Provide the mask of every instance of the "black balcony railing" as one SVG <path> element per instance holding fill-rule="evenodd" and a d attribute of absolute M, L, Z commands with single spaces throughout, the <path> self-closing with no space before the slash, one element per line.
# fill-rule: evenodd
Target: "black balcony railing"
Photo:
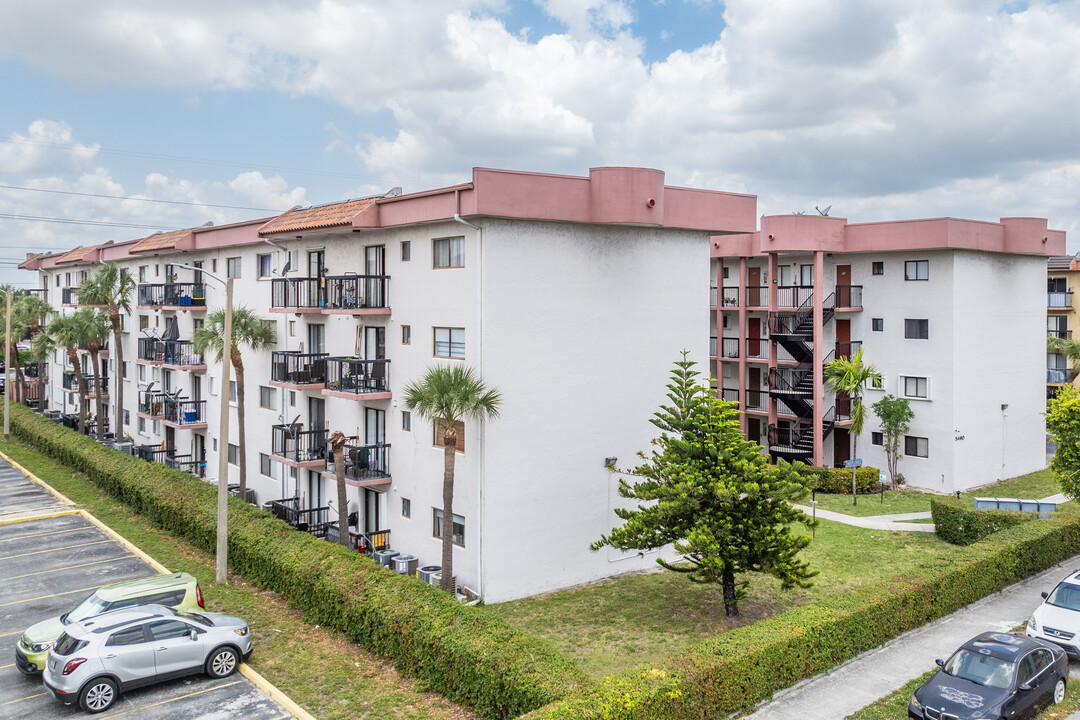
<path fill-rule="evenodd" d="M 157 444 L 150 444 L 134 447 L 135 455 L 145 460 L 164 464 L 167 458 L 172 457 L 175 453 L 175 448 L 164 448 Z"/>
<path fill-rule="evenodd" d="M 165 422 L 175 425 L 199 425 L 206 424 L 206 400 L 182 400 L 169 398 L 164 402 Z"/>
<path fill-rule="evenodd" d="M 1072 306 L 1072 291 L 1063 291 L 1061 292 L 1048 292 L 1047 308 L 1068 308 Z"/>
<path fill-rule="evenodd" d="M 856 354 L 861 348 L 862 341 L 837 341 L 835 345 L 834 353 L 831 358 L 849 358 Z"/>
<path fill-rule="evenodd" d="M 745 288 L 746 300 L 746 307 L 751 308 L 764 308 L 768 306 L 768 285 L 763 286 L 749 286 Z"/>
<path fill-rule="evenodd" d="M 185 455 L 173 456 L 164 458 L 164 464 L 168 467 L 186 472 L 201 478 L 205 477 L 205 470 L 206 466 L 205 459 L 195 459 L 191 454 Z"/>
<path fill-rule="evenodd" d="M 722 399 L 728 402 L 739 404 L 739 392 L 738 388 L 731 388 L 723 387 L 721 393 Z"/>
<path fill-rule="evenodd" d="M 165 402 L 168 397 L 166 393 L 162 392 L 146 392 L 144 391 L 139 393 L 138 413 L 156 418 L 164 417 L 165 413 Z"/>
<path fill-rule="evenodd" d="M 805 425 L 796 425 L 788 427 L 769 426 L 769 447 L 777 451 L 800 454 L 811 454 L 813 450 L 813 440 L 812 427 Z"/>
<path fill-rule="evenodd" d="M 62 379 L 62 386 L 64 390 L 74 391 L 79 389 L 76 376 L 73 371 L 64 371 Z"/>
<path fill-rule="evenodd" d="M 374 551 L 388 549 L 389 543 L 390 529 L 385 529 L 372 532 L 359 532 L 349 531 L 349 549 L 359 551 L 371 555 Z M 336 522 L 331 522 L 326 529 L 325 539 L 331 543 L 338 544 L 338 528 Z"/>
<path fill-rule="evenodd" d="M 97 352 L 109 352 L 109 338 L 105 337 L 106 338 L 100 338 L 97 343 Z M 77 348 L 82 351 L 89 351 L 88 343 L 84 341 L 78 344 Z"/>
<path fill-rule="evenodd" d="M 298 530 L 308 532 L 319 537 L 324 537 L 330 524 L 329 507 L 323 507 L 304 509 L 300 509 L 298 501 L 294 498 L 287 498 L 269 502 L 271 513 Z"/>
<path fill-rule="evenodd" d="M 721 349 L 722 357 L 727 358 L 739 358 L 739 339 L 736 337 L 725 337 L 721 339 Z"/>
<path fill-rule="evenodd" d="M 862 307 L 862 291 L 863 289 L 861 285 L 837 285 L 835 289 L 835 309 L 849 309 Z"/>
<path fill-rule="evenodd" d="M 305 463 L 325 460 L 328 451 L 327 440 L 328 431 L 324 429 L 312 430 L 304 430 L 298 427 L 278 425 L 272 427 L 272 454 L 286 459 L 296 463 Z"/>
<path fill-rule="evenodd" d="M 64 390 L 73 391 L 78 391 L 78 384 L 76 376 L 73 371 L 68 370 L 64 372 L 62 380 L 62 386 Z M 86 385 L 86 389 L 85 393 L 92 396 L 95 391 L 95 376 L 92 374 L 84 374 L 84 380 Z M 109 377 L 107 373 L 101 376 L 101 386 L 103 394 L 108 392 Z"/>
<path fill-rule="evenodd" d="M 205 287 L 204 283 L 173 283 L 159 284 L 138 284 L 138 305 L 156 307 L 205 307 L 206 303 Z"/>
<path fill-rule="evenodd" d="M 763 411 L 768 409 L 768 393 L 764 391 L 747 389 L 745 392 L 745 404 L 743 409 L 748 410 L 756 410 Z"/>
<path fill-rule="evenodd" d="M 778 307 L 785 308 L 799 308 L 809 301 L 813 294 L 813 286 L 779 286 L 777 300 Z"/>
<path fill-rule="evenodd" d="M 766 339 L 760 338 L 748 338 L 746 341 L 746 357 L 752 359 L 767 359 L 768 355 L 768 343 Z"/>
<path fill-rule="evenodd" d="M 39 365 L 36 363 L 28 363 L 23 365 L 23 374 L 26 379 L 34 379 L 39 377 Z"/>
<path fill-rule="evenodd" d="M 388 289 L 389 275 L 358 275 L 348 274 L 339 276 L 273 279 L 272 284 L 272 308 L 278 308 L 347 310 L 388 308 Z"/>
<path fill-rule="evenodd" d="M 718 341 L 718 337 L 710 337 L 710 357 L 717 357 Z"/>
<path fill-rule="evenodd" d="M 154 362 L 164 362 L 165 350 L 164 341 L 156 338 L 144 338 L 138 338 L 137 355 L 139 360 Z"/>
<path fill-rule="evenodd" d="M 360 481 L 390 478 L 389 457 L 390 444 L 380 443 L 369 445 L 361 445 L 352 437 L 353 442 L 347 442 L 343 448 L 343 455 L 345 462 L 345 475 L 348 480 Z M 328 471 L 336 472 L 334 452 L 330 450 L 327 454 L 326 466 Z"/>
<path fill-rule="evenodd" d="M 721 289 L 721 300 L 724 307 L 739 307 L 739 288 L 736 286 L 726 286 Z"/>
<path fill-rule="evenodd" d="M 302 353 L 295 351 L 273 351 L 272 356 L 271 379 L 276 382 L 300 385 L 306 385 L 310 384 L 323 385 L 325 380 L 327 353 Z"/>
<path fill-rule="evenodd" d="M 29 288 L 25 290 L 28 294 L 35 295 L 39 297 L 43 300 L 47 300 L 48 296 L 48 288 Z"/>
<path fill-rule="evenodd" d="M 162 345 L 162 360 L 166 365 L 179 366 L 200 366 L 205 364 L 202 354 L 196 352 L 191 341 L 181 341 L 183 340 L 167 341 L 160 341 Z"/>
<path fill-rule="evenodd" d="M 338 357 L 327 357 L 326 362 L 326 373 L 325 388 L 331 391 L 359 395 L 388 392 L 389 387 L 388 378 L 390 360 L 361 360 Z"/>
<path fill-rule="evenodd" d="M 851 420 L 851 414 L 853 407 L 853 398 L 847 397 L 837 397 L 835 400 L 835 420 L 838 422 L 846 422 Z"/>
<path fill-rule="evenodd" d="M 61 292 L 62 294 L 62 305 L 78 305 L 77 290 L 76 288 L 62 288 Z"/>
<path fill-rule="evenodd" d="M 1071 338 L 1071 330 L 1063 329 L 1048 329 L 1048 335 L 1052 337 L 1062 339 L 1066 339 Z"/>

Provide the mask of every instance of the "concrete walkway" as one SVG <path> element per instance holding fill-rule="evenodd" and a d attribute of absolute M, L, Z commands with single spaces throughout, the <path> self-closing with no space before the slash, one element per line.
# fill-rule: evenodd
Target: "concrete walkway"
<path fill-rule="evenodd" d="M 863 528 L 894 531 L 935 532 L 935 526 L 931 523 L 920 523 L 900 522 L 905 520 L 926 519 L 931 517 L 931 512 L 919 512 L 865 517 L 859 517 L 826 510 L 818 509 L 815 514 L 819 518 Z M 802 505 L 793 505 L 808 515 L 814 515 L 812 507 Z"/>
<path fill-rule="evenodd" d="M 749 717 L 753 720 L 840 720 L 898 689 L 911 680 L 934 668 L 935 658 L 946 658 L 965 641 L 984 631 L 1007 631 L 1023 624 L 1041 600 L 1039 592 L 1049 590 L 1067 574 L 1080 566 L 1080 556 L 1076 556 L 1038 575 L 1011 586 L 939 620 L 904 634 L 880 647 L 869 651 L 827 672 L 779 692 Z M 1079 712 L 1069 720 L 1080 720 Z"/>

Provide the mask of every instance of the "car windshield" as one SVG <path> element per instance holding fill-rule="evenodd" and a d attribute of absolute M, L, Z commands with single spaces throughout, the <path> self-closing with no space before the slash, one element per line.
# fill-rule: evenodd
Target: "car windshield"
<path fill-rule="evenodd" d="M 98 597 L 95 593 L 88 597 L 74 609 L 64 617 L 63 622 L 67 624 L 84 620 L 102 613 L 108 607 L 108 603 Z"/>
<path fill-rule="evenodd" d="M 984 686 L 996 688 L 1010 688 L 1013 679 L 1014 665 L 1011 660 L 1004 660 L 990 656 L 961 649 L 951 657 L 944 667 L 944 672 L 952 676 L 970 681 Z"/>
<path fill-rule="evenodd" d="M 1075 611 L 1080 611 L 1080 586 L 1070 583 L 1062 583 L 1058 585 L 1047 598 L 1047 603 L 1059 607 Z"/>
<path fill-rule="evenodd" d="M 197 613 L 192 612 L 176 611 L 177 615 L 201 625 L 208 627 L 212 627 L 214 626 L 210 619 Z"/>

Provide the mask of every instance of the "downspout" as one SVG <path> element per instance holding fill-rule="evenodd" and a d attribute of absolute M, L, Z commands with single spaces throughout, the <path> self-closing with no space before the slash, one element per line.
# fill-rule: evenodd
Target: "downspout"
<path fill-rule="evenodd" d="M 483 379 L 483 240 L 482 227 L 462 219 L 456 211 L 453 220 L 475 230 L 477 247 L 476 319 L 477 329 L 477 371 Z M 479 528 L 477 534 L 477 567 L 478 573 L 477 592 L 478 598 L 483 599 L 484 583 L 482 544 L 485 524 L 484 481 L 485 447 L 484 426 L 480 422 L 479 429 L 478 489 Z M 457 198 L 460 205 L 460 193 Z"/>

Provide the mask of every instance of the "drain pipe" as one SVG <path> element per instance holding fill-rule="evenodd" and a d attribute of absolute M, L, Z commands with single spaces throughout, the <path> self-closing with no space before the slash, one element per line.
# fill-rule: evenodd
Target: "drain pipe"
<path fill-rule="evenodd" d="M 459 212 L 454 212 L 453 220 L 474 229 L 476 233 L 477 254 L 476 287 L 477 361 L 476 366 L 481 378 L 483 377 L 483 232 L 481 227 L 461 218 Z M 477 533 L 478 601 L 483 598 L 484 584 L 482 543 L 485 525 L 484 480 L 484 461 L 485 457 L 484 428 L 481 422 L 479 433 L 478 487 L 479 525 L 480 532 Z"/>

